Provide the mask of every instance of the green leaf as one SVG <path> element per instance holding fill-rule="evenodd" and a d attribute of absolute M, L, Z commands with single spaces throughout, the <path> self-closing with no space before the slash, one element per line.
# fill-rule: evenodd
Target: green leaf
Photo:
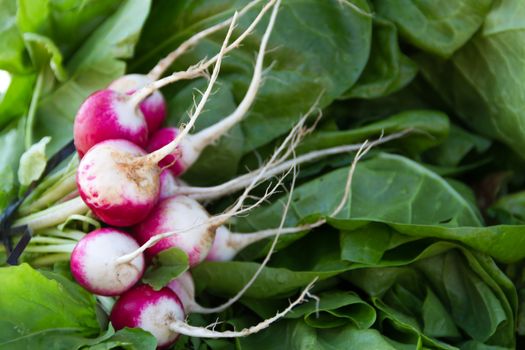
<path fill-rule="evenodd" d="M 16 190 L 18 183 L 16 177 L 19 161 L 19 157 L 23 154 L 24 132 L 24 121 L 23 119 L 18 122 L 18 125 L 14 123 L 0 131 L 0 148 L 3 152 L 0 152 L 0 175 L 2 180 L 0 187 L 0 211 L 4 209 L 12 199 L 16 197 Z"/>
<path fill-rule="evenodd" d="M 27 186 L 34 181 L 39 179 L 44 171 L 47 163 L 46 148 L 47 144 L 51 141 L 51 137 L 44 137 L 38 142 L 32 145 L 27 151 L 23 153 L 20 159 L 20 164 L 18 170 L 18 180 L 22 186 Z"/>
<path fill-rule="evenodd" d="M 29 51 L 34 65 L 39 70 L 48 65 L 58 80 L 62 82 L 66 80 L 68 76 L 68 74 L 62 64 L 63 60 L 63 56 L 54 42 L 48 38 L 34 33 L 25 33 L 23 36 L 24 40 Z"/>
<path fill-rule="evenodd" d="M 158 290 L 164 287 L 171 281 L 189 269 L 189 262 L 187 254 L 179 248 L 174 247 L 163 251 L 156 255 L 152 263 L 144 274 L 143 281 L 144 282 L 150 285 L 156 290 Z"/>
<path fill-rule="evenodd" d="M 30 70 L 29 60 L 27 55 L 22 37 L 17 27 L 16 19 L 17 7 L 17 0 L 0 0 L 0 22 L 2 25 L 0 28 L 0 69 L 6 70 L 13 73 L 26 73 Z"/>
<path fill-rule="evenodd" d="M 239 339 L 240 349 L 246 350 L 273 349 L 311 349 L 328 350 L 337 349 L 360 350 L 364 349 L 385 350 L 394 350 L 397 348 L 391 344 L 387 338 L 382 335 L 376 330 L 369 329 L 365 330 L 359 330 L 350 325 L 338 328 L 328 329 L 317 329 L 308 327 L 306 324 L 299 320 L 288 320 L 281 321 L 273 327 L 252 336 Z"/>
<path fill-rule="evenodd" d="M 5 94 L 0 96 L 0 127 L 5 128 L 8 123 L 26 114 L 33 94 L 33 87 L 35 83 L 35 75 L 11 75 L 11 82 Z"/>
<path fill-rule="evenodd" d="M 375 311 L 370 305 L 365 302 L 356 294 L 352 292 L 346 292 L 334 290 L 317 295 L 319 302 L 313 300 L 303 305 L 298 306 L 284 317 L 293 319 L 303 317 L 306 324 L 315 328 L 330 328 L 342 326 L 350 323 L 359 329 L 365 329 L 370 328 L 375 321 L 376 317 Z"/>
<path fill-rule="evenodd" d="M 525 138 L 522 126 L 525 122 L 525 115 L 521 107 L 525 102 L 525 97 L 521 92 L 523 88 L 523 81 L 521 77 L 525 76 L 525 47 L 519 43 L 525 41 L 525 19 L 514 14 L 525 12 L 525 3 L 518 0 L 496 1 L 495 6 L 488 16 L 482 31 L 453 56 L 451 60 L 443 62 L 429 57 L 418 58 L 424 76 L 469 127 L 485 136 L 494 138 L 506 144 L 522 157 L 525 157 Z"/>
<path fill-rule="evenodd" d="M 506 224 L 521 225 L 525 224 L 525 191 L 519 192 L 507 195 L 500 198 L 489 208 L 489 213 L 494 217 L 498 218 L 499 221 Z"/>
<path fill-rule="evenodd" d="M 397 26 L 402 37 L 413 45 L 431 53 L 444 57 L 448 57 L 467 42 L 482 24 L 492 5 L 492 0 L 443 0 L 438 2 L 430 0 L 401 0 L 397 1 L 379 0 L 372 0 L 378 14 L 394 22 Z"/>
<path fill-rule="evenodd" d="M 490 147 L 491 141 L 485 138 L 467 131 L 460 127 L 454 124 L 452 124 L 450 128 L 450 132 L 447 138 L 438 146 L 428 151 L 425 155 L 426 158 L 430 158 L 433 163 L 444 166 L 457 166 L 467 154 L 474 150 L 477 153 L 483 153 Z"/>
<path fill-rule="evenodd" d="M 415 76 L 418 69 L 416 64 L 410 59 L 402 53 L 399 47 L 396 27 L 391 22 L 375 16 L 373 23 L 372 43 L 370 57 L 365 69 L 356 84 L 348 91 L 344 93 L 343 98 L 375 98 L 388 95 L 406 86 Z"/>
<path fill-rule="evenodd" d="M 20 266 L 0 268 L 0 283 L 2 287 L 2 297 L 0 301 L 0 343 L 21 341 L 32 334 L 54 329 L 58 329 L 84 336 L 92 336 L 99 334 L 99 327 L 95 312 L 95 298 L 87 292 L 80 293 L 78 285 L 75 293 L 71 295 L 71 289 L 56 281 L 47 278 L 26 264 Z"/>
<path fill-rule="evenodd" d="M 439 111 L 427 110 L 408 110 L 374 122 L 367 125 L 340 131 L 318 131 L 307 137 L 298 147 L 298 151 L 303 152 L 347 144 L 356 143 L 372 137 L 378 137 L 383 133 L 387 135 L 393 133 L 413 129 L 413 133 L 404 137 L 393 144 L 399 145 L 410 154 L 417 154 L 424 150 L 441 143 L 448 135 L 450 124 L 446 115 Z"/>
<path fill-rule="evenodd" d="M 35 128 L 35 137 L 51 136 L 54 140 L 50 145 L 51 152 L 55 151 L 72 138 L 72 132 L 73 120 L 80 105 L 89 94 L 108 85 L 112 80 L 122 75 L 125 70 L 125 64 L 122 60 L 131 57 L 135 43 L 138 39 L 141 28 L 149 11 L 150 1 L 134 1 L 128 0 L 123 2 L 116 12 L 107 18 L 89 37 L 68 61 L 67 69 L 71 74 L 71 78 L 47 96 L 42 99 L 39 106 Z"/>
<path fill-rule="evenodd" d="M 382 153 L 372 159 L 363 161 L 358 164 L 353 178 L 351 199 L 336 218 L 340 219 L 369 220 L 411 224 L 436 224 L 445 223 L 449 226 L 481 226 L 480 214 L 477 209 L 459 193 L 445 180 L 417 163 L 402 156 Z M 340 185 L 345 183 L 348 173 L 348 168 L 341 168 L 298 187 L 294 192 L 292 201 L 293 205 L 286 222 L 287 226 L 295 225 L 308 216 L 317 215 L 328 215 L 337 207 L 344 193 L 344 187 Z M 249 231 L 277 226 L 281 217 L 282 199 L 270 205 L 254 210 L 250 216 L 238 219 L 237 228 L 243 231 Z"/>
<path fill-rule="evenodd" d="M 120 330 L 103 342 L 86 348 L 86 350 L 108 350 L 113 349 L 136 350 L 155 350 L 157 347 L 157 339 L 150 333 L 138 328 L 125 328 Z"/>

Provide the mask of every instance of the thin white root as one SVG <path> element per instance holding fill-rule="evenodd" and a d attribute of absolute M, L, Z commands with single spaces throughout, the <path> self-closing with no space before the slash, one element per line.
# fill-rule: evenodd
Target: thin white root
<path fill-rule="evenodd" d="M 170 66 L 183 54 L 198 44 L 201 40 L 214 33 L 227 27 L 231 24 L 232 18 L 228 18 L 228 19 L 213 26 L 205 29 L 195 34 L 185 41 L 178 47 L 164 58 L 160 60 L 157 64 L 148 74 L 148 76 L 152 81 L 157 80 L 162 76 L 169 66 Z M 240 18 L 261 1 L 262 0 L 253 0 L 238 12 Z"/>
<path fill-rule="evenodd" d="M 294 301 L 284 310 L 278 313 L 274 316 L 261 322 L 258 324 L 248 328 L 243 329 L 239 331 L 225 331 L 221 332 L 212 330 L 213 329 L 192 326 L 181 320 L 176 320 L 170 324 L 170 329 L 175 332 L 181 334 L 193 337 L 206 338 L 232 338 L 243 337 L 257 333 L 269 327 L 270 325 L 283 317 L 295 307 L 305 301 L 307 296 L 310 295 L 310 291 L 317 279 L 316 278 L 305 288 L 298 298 Z"/>
<path fill-rule="evenodd" d="M 208 86 L 194 112 L 190 116 L 189 122 L 183 127 L 174 140 L 156 151 L 146 156 L 151 163 L 157 163 L 175 150 L 183 138 L 189 133 L 198 117 L 204 108 L 211 93 L 215 82 L 219 74 L 222 60 L 229 40 L 234 28 L 238 15 L 236 11 L 233 17 L 228 31 L 219 53 L 219 56 L 210 79 Z"/>
<path fill-rule="evenodd" d="M 293 168 L 293 175 L 287 201 L 284 208 L 279 227 L 277 230 L 275 237 L 269 250 L 265 258 L 251 278 L 241 290 L 233 297 L 223 304 L 216 307 L 210 308 L 206 308 L 199 305 L 198 312 L 201 313 L 217 313 L 222 311 L 226 309 L 232 305 L 240 299 L 244 294 L 253 284 L 269 261 L 274 251 L 279 238 L 280 233 L 283 228 L 291 203 L 297 175 L 297 170 L 295 166 Z"/>
<path fill-rule="evenodd" d="M 256 98 L 257 92 L 261 85 L 264 59 L 267 45 L 275 23 L 281 0 L 277 0 L 271 14 L 269 22 L 261 41 L 251 82 L 243 99 L 234 112 L 219 122 L 193 135 L 189 136 L 196 153 L 200 154 L 204 148 L 213 143 L 244 118 Z"/>
<path fill-rule="evenodd" d="M 236 192 L 244 188 L 250 184 L 253 178 L 259 175 L 263 168 L 260 168 L 226 182 L 220 185 L 208 187 L 202 187 L 182 186 L 177 189 L 177 194 L 186 195 L 197 200 L 213 200 Z M 288 160 L 281 163 L 273 164 L 270 168 L 265 170 L 265 174 L 259 179 L 266 180 L 289 169 L 295 164 L 299 165 L 329 156 L 355 151 L 362 147 L 363 144 L 354 144 L 350 145 L 344 145 L 311 152 L 298 156 L 297 158 Z M 414 129 L 408 129 L 403 131 L 386 136 L 375 140 L 369 143 L 372 147 L 392 141 L 403 137 L 412 132 Z"/>
<path fill-rule="evenodd" d="M 220 226 L 233 216 L 243 214 L 261 205 L 269 197 L 275 193 L 282 184 L 284 176 L 278 180 L 276 184 L 268 187 L 264 195 L 254 203 L 247 207 L 243 207 L 244 201 L 248 196 L 247 194 L 254 186 L 248 186 L 243 194 L 236 203 L 232 208 L 225 213 L 215 216 L 204 222 L 199 224 L 193 225 L 185 229 L 167 232 L 153 236 L 136 250 L 120 257 L 116 259 L 116 264 L 123 264 L 128 263 L 163 239 L 173 236 L 173 235 L 187 232 L 197 227 L 206 226 L 214 232 L 216 228 Z"/>
<path fill-rule="evenodd" d="M 262 262 L 252 277 L 248 282 L 235 296 L 231 298 L 225 303 L 219 306 L 211 308 L 203 307 L 197 304 L 193 306 L 194 312 L 205 313 L 215 313 L 223 311 L 240 299 L 244 294 L 253 284 L 269 261 L 274 251 L 281 234 L 297 232 L 308 230 L 318 227 L 326 223 L 325 218 L 319 220 L 314 223 L 291 228 L 287 230 L 283 228 L 290 207 L 296 180 L 296 164 L 294 164 L 293 171 L 293 176 L 287 201 L 284 207 L 283 214 L 278 228 L 244 235 L 253 235 L 261 240 L 261 233 L 266 237 L 270 232 L 274 237 L 271 246 Z M 339 213 L 350 198 L 352 181 L 356 166 L 360 159 L 371 149 L 372 145 L 368 145 L 366 140 L 356 154 L 349 170 L 346 182 L 345 189 L 343 196 L 337 207 L 333 210 L 330 216 L 334 217 Z M 239 245 L 241 249 L 249 244 Z M 243 234 L 235 234 L 240 237 Z M 253 243 L 252 240 L 247 242 Z"/>
<path fill-rule="evenodd" d="M 184 71 L 175 72 L 169 76 L 155 81 L 147 85 L 143 88 L 139 90 L 131 96 L 130 103 L 135 106 L 138 106 L 142 100 L 149 96 L 150 94 L 164 86 L 182 80 L 192 79 L 200 76 L 204 76 L 207 69 L 221 59 L 220 54 L 218 54 L 208 60 L 203 61 L 195 65 Z M 250 34 L 266 12 L 272 7 L 276 0 L 271 0 L 266 4 L 258 15 L 246 30 L 233 42 L 228 46 L 226 48 L 223 54 L 223 56 L 239 46 L 244 39 Z"/>

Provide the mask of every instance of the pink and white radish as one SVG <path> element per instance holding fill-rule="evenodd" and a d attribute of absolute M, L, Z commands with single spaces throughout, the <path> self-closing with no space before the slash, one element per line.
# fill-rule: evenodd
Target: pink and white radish
<path fill-rule="evenodd" d="M 139 105 L 140 110 L 145 120 L 149 134 L 151 135 L 159 129 L 166 117 L 166 102 L 161 92 L 157 90 L 144 99 Z M 156 80 L 147 75 L 137 74 L 127 74 L 112 82 L 108 87 L 108 89 L 124 94 L 130 95 Z"/>
<path fill-rule="evenodd" d="M 114 305 L 110 315 L 110 320 L 116 331 L 126 327 L 133 328 L 140 328 L 149 332 L 157 339 L 157 348 L 166 348 L 173 344 L 177 339 L 179 335 L 170 329 L 170 325 L 177 320 L 183 320 L 185 316 L 184 308 L 178 296 L 169 288 L 162 288 L 158 292 L 148 285 L 140 285 L 128 291 L 121 296 Z"/>
<path fill-rule="evenodd" d="M 297 305 L 303 302 L 309 294 L 315 280 L 315 278 L 305 289 L 296 300 L 289 305 L 286 309 L 272 317 L 254 326 L 238 331 L 228 331 L 220 332 L 205 328 L 191 326 L 184 321 L 185 313 L 184 307 L 176 293 L 167 287 L 157 291 L 147 285 L 140 285 L 123 294 L 116 302 L 110 314 L 110 320 L 114 328 L 118 330 L 127 327 L 133 328 L 138 327 L 150 332 L 157 340 L 157 349 L 164 349 L 174 344 L 180 334 L 205 338 L 227 338 L 242 337 L 254 334 L 268 327 L 273 323 L 283 317 Z"/>
<path fill-rule="evenodd" d="M 107 140 L 96 145 L 81 159 L 77 174 L 77 183 L 80 195 L 84 202 L 102 222 L 115 226 L 129 226 L 143 220 L 153 208 L 158 201 L 160 188 L 159 177 L 161 170 L 156 163 L 142 161 L 146 155 L 145 151 L 129 141 L 123 140 Z"/>
<path fill-rule="evenodd" d="M 236 14 L 234 18 L 222 46 L 208 86 L 188 123 L 175 140 L 154 153 L 146 155 L 144 151 L 129 141 L 123 140 L 109 140 L 99 143 L 88 151 L 80 162 L 77 175 L 77 184 L 80 195 L 88 207 L 104 222 L 114 226 L 130 226 L 143 220 L 158 201 L 159 195 L 161 169 L 158 165 L 159 161 L 175 150 L 204 107 L 219 73 L 222 59 L 229 39 L 233 30 Z"/>
<path fill-rule="evenodd" d="M 76 115 L 74 125 L 74 140 L 76 149 L 81 157 L 90 149 L 95 145 L 103 141 L 111 139 L 124 139 L 132 142 L 141 147 L 145 147 L 147 142 L 148 134 L 148 129 L 144 117 L 140 111 L 136 109 L 136 106 L 130 103 L 130 97 L 126 95 L 108 89 L 95 92 L 84 101 Z"/>
<path fill-rule="evenodd" d="M 116 296 L 128 290 L 138 282 L 144 273 L 145 263 L 143 255 L 139 255 L 129 262 L 123 263 L 117 263 L 116 259 L 121 256 L 136 250 L 139 246 L 132 236 L 122 231 L 110 228 L 102 228 L 91 232 L 79 240 L 72 252 L 70 263 L 71 272 L 76 281 L 86 289 L 95 294 L 107 296 Z"/>
<path fill-rule="evenodd" d="M 133 232 L 134 236 L 140 244 L 144 244 L 156 235 L 173 231 L 177 233 L 159 241 L 145 251 L 147 256 L 152 257 L 162 251 L 172 247 L 176 247 L 186 252 L 189 259 L 190 266 L 194 266 L 201 262 L 205 259 L 212 244 L 214 236 L 215 226 L 209 224 L 210 217 L 206 210 L 196 201 L 184 196 L 174 196 L 161 201 L 158 205 L 145 220 L 133 228 Z"/>

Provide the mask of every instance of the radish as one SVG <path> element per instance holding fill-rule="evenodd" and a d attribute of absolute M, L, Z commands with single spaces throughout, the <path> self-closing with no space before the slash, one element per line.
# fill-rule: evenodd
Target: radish
<path fill-rule="evenodd" d="M 143 100 L 139 105 L 140 110 L 142 113 L 146 123 L 148 131 L 150 135 L 160 128 L 166 117 L 166 102 L 161 92 L 157 90 Z M 132 95 L 133 93 L 151 83 L 155 80 L 147 75 L 135 74 L 128 74 L 112 82 L 108 87 L 108 89 L 124 94 Z"/>
<path fill-rule="evenodd" d="M 114 226 L 130 226 L 143 220 L 158 201 L 160 182 L 159 176 L 162 169 L 158 167 L 158 162 L 175 150 L 179 142 L 192 126 L 194 122 L 204 107 L 219 73 L 222 59 L 236 19 L 236 13 L 221 49 L 208 86 L 186 127 L 173 142 L 153 153 L 146 155 L 144 151 L 129 141 L 123 140 L 109 140 L 99 143 L 90 149 L 80 161 L 77 176 L 77 184 L 80 195 L 88 207 L 104 222 Z"/>
<path fill-rule="evenodd" d="M 126 139 L 142 147 L 146 146 L 148 134 L 148 129 L 144 117 L 141 112 L 137 110 L 133 104 L 130 104 L 130 97 L 108 89 L 95 92 L 86 99 L 81 106 L 75 118 L 74 125 L 74 140 L 76 149 L 81 157 L 92 147 L 102 141 L 110 139 Z"/>
<path fill-rule="evenodd" d="M 185 316 L 184 307 L 176 293 L 167 287 L 157 291 L 147 285 L 140 285 L 128 291 L 121 296 L 114 305 L 110 315 L 110 320 L 114 328 L 118 330 L 127 327 L 133 328 L 138 327 L 150 332 L 157 340 L 157 349 L 165 349 L 175 343 L 180 334 L 191 336 L 207 338 L 226 338 L 241 337 L 256 333 L 268 327 L 273 323 L 283 317 L 297 305 L 305 301 L 307 296 L 311 296 L 310 291 L 315 281 L 315 278 L 305 289 L 296 300 L 289 305 L 286 309 L 272 317 L 254 326 L 238 331 L 229 331 L 219 332 L 208 328 L 194 327 L 182 320 Z"/>
<path fill-rule="evenodd" d="M 166 169 L 161 172 L 160 177 L 160 191 L 159 200 L 163 200 L 170 197 L 174 196 L 177 192 L 177 188 L 188 185 L 180 179 L 175 177 L 170 170 Z"/>
<path fill-rule="evenodd" d="M 170 330 L 171 323 L 176 320 L 183 320 L 185 316 L 184 308 L 181 302 L 175 293 L 170 288 L 162 288 L 158 292 L 148 285 L 140 285 L 128 291 L 121 296 L 114 305 L 110 315 L 110 320 L 116 331 L 126 327 L 135 328 L 141 328 L 151 333 L 157 340 L 158 348 L 167 348 L 177 340 L 178 334 Z"/>
<path fill-rule="evenodd" d="M 124 140 L 107 140 L 96 145 L 81 159 L 77 174 L 77 183 L 80 195 L 85 203 L 103 222 L 115 226 L 129 226 L 141 221 L 145 218 L 157 202 L 159 195 L 159 177 L 161 169 L 154 163 L 144 161 L 140 162 L 147 153 L 131 142 Z"/>
<path fill-rule="evenodd" d="M 180 232 L 160 241 L 145 251 L 146 255 L 152 257 L 164 250 L 174 247 L 181 249 L 187 253 L 189 260 L 190 266 L 194 266 L 203 261 L 211 247 L 214 236 L 215 226 L 209 224 L 210 217 L 206 210 L 196 201 L 184 196 L 174 196 L 161 201 L 159 204 L 145 220 L 133 228 L 133 232 L 134 236 L 140 244 L 143 244 L 156 235 L 173 231 Z"/>
<path fill-rule="evenodd" d="M 76 281 L 86 289 L 95 294 L 110 296 L 114 296 L 119 295 L 129 289 L 138 282 L 144 272 L 145 264 L 143 255 L 139 255 L 132 260 L 126 263 L 117 263 L 116 259 L 121 256 L 137 249 L 139 244 L 127 233 L 111 228 L 102 228 L 91 232 L 80 239 L 73 250 L 71 256 L 70 265 L 72 274 Z"/>
<path fill-rule="evenodd" d="M 146 150 L 149 152 L 153 152 L 161 148 L 176 139 L 177 135 L 179 134 L 179 130 L 174 127 L 168 127 L 166 128 L 162 128 L 152 135 L 147 146 Z M 172 156 L 173 159 L 167 159 L 168 157 L 164 158 L 159 162 L 159 166 L 163 167 L 171 163 L 169 169 L 174 176 L 180 176 L 189 165 L 184 164 L 179 154 L 177 154 Z M 179 147 L 185 151 L 180 151 L 180 153 L 184 152 L 186 158 L 189 157 L 188 153 L 191 152 L 191 147 L 184 145 L 188 137 L 182 139 Z M 196 158 L 196 156 L 192 154 L 191 158 Z"/>

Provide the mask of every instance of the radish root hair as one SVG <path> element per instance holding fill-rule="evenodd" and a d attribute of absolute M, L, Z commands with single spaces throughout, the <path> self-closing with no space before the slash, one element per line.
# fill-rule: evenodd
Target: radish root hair
<path fill-rule="evenodd" d="M 190 116 L 188 123 L 181 130 L 173 141 L 164 146 L 158 150 L 146 156 L 148 160 L 153 163 L 157 163 L 175 150 L 181 141 L 189 132 L 193 127 L 196 120 L 204 108 L 213 88 L 215 82 L 219 74 L 223 56 L 237 19 L 237 13 L 235 13 L 232 20 L 228 31 L 218 55 L 219 57 L 216 63 L 207 87 L 200 101 L 195 110 Z"/>
<path fill-rule="evenodd" d="M 148 77 L 153 80 L 159 79 L 170 66 L 182 55 L 194 47 L 203 39 L 214 33 L 227 27 L 231 24 L 232 18 L 228 18 L 228 19 L 213 26 L 205 29 L 195 34 L 181 44 L 173 51 L 157 63 L 157 65 L 148 73 Z M 239 17 L 241 17 L 258 4 L 262 0 L 253 0 L 238 12 Z M 260 14 L 261 17 L 276 0 L 268 1 L 268 5 L 264 6 Z M 246 34 L 247 35 L 252 31 L 254 26 L 250 26 L 251 29 Z M 255 24 L 259 23 L 259 19 L 255 19 Z M 230 47 L 228 47 L 228 51 L 231 51 Z"/>
<path fill-rule="evenodd" d="M 269 261 L 275 249 L 283 228 L 291 203 L 295 186 L 296 176 L 296 164 L 293 165 L 293 175 L 288 198 L 285 205 L 279 226 L 277 229 L 268 230 L 263 232 L 271 232 L 274 237 L 271 246 L 266 255 L 263 261 L 251 278 L 241 290 L 236 295 L 220 306 L 209 308 L 203 307 L 197 304 L 192 305 L 195 312 L 204 313 L 215 313 L 223 311 L 240 299 L 245 292 L 251 287 Z M 344 191 L 343 196 L 337 207 L 333 210 L 330 216 L 335 216 L 339 213 L 350 198 L 352 181 L 356 166 L 359 161 L 372 147 L 366 140 L 357 153 L 349 169 Z M 303 225 L 293 228 L 296 229 L 288 233 L 298 232 L 318 227 L 326 223 L 326 217 L 311 224 Z"/>
<path fill-rule="evenodd" d="M 190 325 L 184 321 L 176 320 L 170 324 L 170 329 L 175 332 L 192 337 L 209 338 L 232 338 L 243 337 L 257 333 L 269 327 L 273 323 L 282 318 L 296 306 L 304 302 L 309 295 L 312 288 L 317 279 L 316 277 L 312 282 L 310 282 L 297 299 L 296 299 L 285 309 L 272 317 L 261 322 L 254 326 L 237 331 L 225 331 L 221 332 L 212 330 L 208 327 L 196 327 Z"/>

